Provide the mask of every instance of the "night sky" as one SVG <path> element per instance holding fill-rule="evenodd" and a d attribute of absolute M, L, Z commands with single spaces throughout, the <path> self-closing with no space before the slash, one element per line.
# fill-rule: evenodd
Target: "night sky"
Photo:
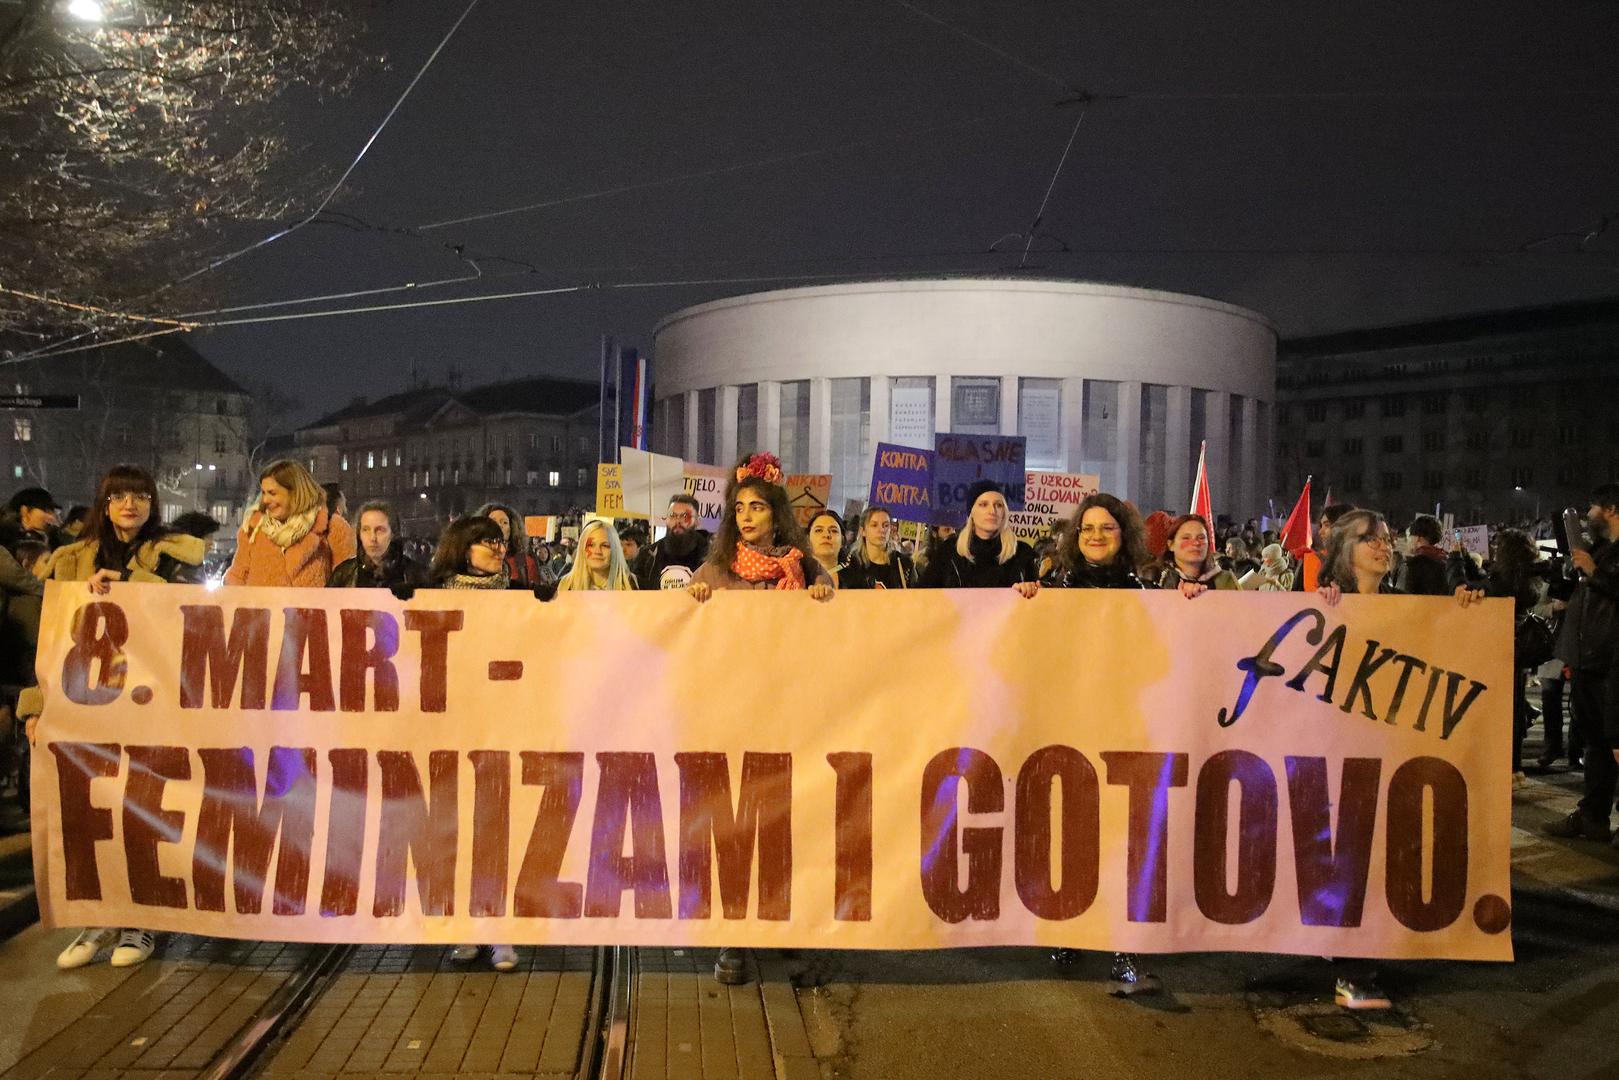
<path fill-rule="evenodd" d="M 1619 6 L 1598 0 L 1297 5 L 1218 2 L 967 0 L 562 4 L 483 0 L 360 165 L 333 209 L 417 235 L 313 225 L 216 274 L 217 301 L 240 304 L 449 278 L 473 272 L 447 245 L 478 255 L 485 281 L 327 305 L 332 307 L 589 284 L 1017 269 L 1026 231 L 1082 108 L 1075 99 L 1093 94 L 1024 272 L 1195 292 L 1251 307 L 1275 319 L 1285 336 L 1619 293 L 1619 224 L 1587 247 L 1568 237 L 1519 251 L 1537 238 L 1590 229 L 1619 205 Z M 656 319 L 688 304 L 794 283 L 788 280 L 625 289 L 209 330 L 192 338 L 204 353 L 244 381 L 271 377 L 303 397 L 298 419 L 408 386 L 412 371 L 439 380 L 453 365 L 469 383 L 538 373 L 594 377 L 600 333 L 649 347 Z M 348 97 L 300 111 L 293 131 L 307 161 L 338 175 L 463 8 L 463 0 L 400 0 L 379 9 L 372 46 L 391 60 Z M 423 226 L 522 204 L 573 199 L 545 209 L 423 230 Z"/>

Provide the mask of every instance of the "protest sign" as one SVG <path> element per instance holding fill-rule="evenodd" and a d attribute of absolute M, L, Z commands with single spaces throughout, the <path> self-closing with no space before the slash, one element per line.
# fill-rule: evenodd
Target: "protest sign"
<path fill-rule="evenodd" d="M 597 469 L 596 512 L 609 516 L 625 516 L 622 477 L 622 466 L 614 463 L 599 463 Z"/>
<path fill-rule="evenodd" d="M 1020 540 L 1031 543 L 1049 534 L 1056 521 L 1070 518 L 1084 498 L 1099 491 L 1099 477 L 1092 474 L 1073 474 L 1030 470 L 1026 473 L 1024 510 L 1009 513 L 1008 525 Z"/>
<path fill-rule="evenodd" d="M 548 542 L 554 538 L 554 531 L 556 527 L 556 517 L 548 515 L 529 515 L 524 518 L 525 532 L 530 539 L 540 539 Z"/>
<path fill-rule="evenodd" d="M 832 478 L 830 474 L 792 474 L 785 477 L 784 484 L 788 500 L 800 525 L 807 527 L 816 513 L 826 508 L 829 499 Z"/>
<path fill-rule="evenodd" d="M 717 532 L 725 513 L 724 498 L 731 471 L 723 467 L 694 462 L 685 462 L 683 468 L 684 491 L 698 501 L 698 527 L 712 534 Z"/>
<path fill-rule="evenodd" d="M 941 434 L 936 437 L 933 470 L 933 523 L 960 527 L 971 508 L 966 495 L 973 484 L 985 480 L 993 482 L 1006 498 L 1009 510 L 1022 510 L 1024 506 L 1025 441 L 1023 436 Z"/>
<path fill-rule="evenodd" d="M 623 473 L 624 509 L 619 516 L 641 519 L 659 520 L 664 516 L 670 498 L 684 490 L 684 462 L 679 458 L 668 455 L 651 453 L 629 447 L 620 447 L 620 454 Z"/>
<path fill-rule="evenodd" d="M 386 591 L 114 585 L 104 597 L 55 581 L 47 586 L 37 665 L 46 704 L 33 757 L 33 854 L 46 926 L 126 926 L 255 940 L 421 943 L 478 942 L 905 949 L 995 945 L 1490 960 L 1511 959 L 1509 764 L 1513 691 L 1511 600 L 1490 599 L 1465 610 L 1446 598 L 1345 596 L 1335 608 L 1310 595 L 1212 593 L 1191 604 L 1175 593 L 1051 589 L 1029 602 L 1004 589 L 849 593 L 819 604 L 800 593 L 720 591 L 704 606 L 674 594 L 569 593 L 543 604 L 527 593 L 421 590 L 407 604 Z M 805 664 L 804 641 L 835 642 L 843 663 Z M 827 724 L 820 701 L 845 703 Z"/>
<path fill-rule="evenodd" d="M 1464 526 L 1457 530 L 1463 549 L 1470 553 L 1485 557 L 1489 556 L 1489 530 L 1487 525 Z"/>
<path fill-rule="evenodd" d="M 933 452 L 887 443 L 878 443 L 875 452 L 872 481 L 868 501 L 871 506 L 886 509 L 897 519 L 931 522 L 933 499 L 932 494 Z"/>

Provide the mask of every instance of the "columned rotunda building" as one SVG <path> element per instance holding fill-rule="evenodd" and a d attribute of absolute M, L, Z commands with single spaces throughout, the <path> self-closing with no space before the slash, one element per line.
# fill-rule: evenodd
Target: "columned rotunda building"
<path fill-rule="evenodd" d="M 866 497 L 876 442 L 932 448 L 935 432 L 1025 435 L 1028 468 L 1098 474 L 1103 488 L 1130 499 L 1145 511 L 1187 506 L 1200 442 L 1207 442 L 1217 511 L 1243 517 L 1260 513 L 1272 491 L 1276 332 L 1270 321 L 1252 311 L 1196 296 L 1072 281 L 982 278 L 880 281 L 771 291 L 710 302 L 676 312 L 657 325 L 654 346 L 657 374 L 653 422 L 655 449 L 691 460 L 727 465 L 743 451 L 776 451 L 789 472 L 833 474 L 832 506 Z"/>

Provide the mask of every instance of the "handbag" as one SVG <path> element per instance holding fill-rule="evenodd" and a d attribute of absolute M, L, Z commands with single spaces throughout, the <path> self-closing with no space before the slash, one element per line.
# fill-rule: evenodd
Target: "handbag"
<path fill-rule="evenodd" d="M 1514 642 L 1514 665 L 1518 670 L 1538 668 L 1555 657 L 1555 636 L 1550 622 L 1541 616 L 1526 612 L 1516 623 Z"/>

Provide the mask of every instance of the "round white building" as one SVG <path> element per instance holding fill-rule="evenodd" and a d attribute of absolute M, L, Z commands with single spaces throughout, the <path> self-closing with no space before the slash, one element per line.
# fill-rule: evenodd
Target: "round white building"
<path fill-rule="evenodd" d="M 778 290 L 724 299 L 683 309 L 660 321 L 654 334 L 653 448 L 691 460 L 723 465 L 754 449 L 776 452 L 789 472 L 833 474 L 832 506 L 865 499 L 878 441 L 932 449 L 935 433 L 1020 434 L 1027 438 L 1027 468 L 1098 474 L 1102 487 L 1148 510 L 1187 507 L 1200 443 L 1207 443 L 1215 510 L 1236 518 L 1260 514 L 1271 491 L 1277 335 L 1273 324 L 1255 312 L 1198 296 L 1074 281 L 980 278 L 878 281 Z"/>

